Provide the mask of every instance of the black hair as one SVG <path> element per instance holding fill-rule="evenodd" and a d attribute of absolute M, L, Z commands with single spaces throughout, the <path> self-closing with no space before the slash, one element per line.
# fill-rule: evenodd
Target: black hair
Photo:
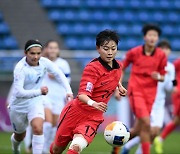
<path fill-rule="evenodd" d="M 117 32 L 112 30 L 107 29 L 103 31 L 101 31 L 101 32 L 97 34 L 96 39 L 96 46 L 99 47 L 103 45 L 104 45 L 105 42 L 108 42 L 112 40 L 118 45 L 119 41 L 119 37 Z"/>
<path fill-rule="evenodd" d="M 171 49 L 171 45 L 168 40 L 163 40 L 159 42 L 157 46 L 161 48 L 166 48 Z"/>
<path fill-rule="evenodd" d="M 53 42 L 57 43 L 59 47 L 59 45 L 58 42 L 55 40 L 48 40 L 45 44 L 44 46 L 45 48 L 48 47 L 49 44 Z"/>
<path fill-rule="evenodd" d="M 144 36 L 146 35 L 148 31 L 153 30 L 154 30 L 158 33 L 159 37 L 161 34 L 161 30 L 159 26 L 154 24 L 145 24 L 142 29 L 142 32 Z"/>
<path fill-rule="evenodd" d="M 30 48 L 34 47 L 38 47 L 42 48 L 42 44 L 37 40 L 28 40 L 25 45 L 25 48 L 24 49 L 26 52 L 30 50 Z"/>

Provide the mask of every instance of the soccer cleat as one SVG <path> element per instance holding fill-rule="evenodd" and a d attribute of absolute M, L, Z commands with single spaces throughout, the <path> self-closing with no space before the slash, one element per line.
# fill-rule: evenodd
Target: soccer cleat
<path fill-rule="evenodd" d="M 158 154 L 162 154 L 163 152 L 163 144 L 159 136 L 154 139 L 155 152 Z"/>
<path fill-rule="evenodd" d="M 129 151 L 126 147 L 125 149 L 125 145 L 122 149 L 121 154 L 129 154 Z"/>
<path fill-rule="evenodd" d="M 110 154 L 119 154 L 120 150 L 120 147 L 113 147 L 112 153 Z"/>

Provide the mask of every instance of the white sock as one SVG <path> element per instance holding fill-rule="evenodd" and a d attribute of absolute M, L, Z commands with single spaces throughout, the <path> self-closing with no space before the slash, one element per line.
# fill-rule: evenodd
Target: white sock
<path fill-rule="evenodd" d="M 11 139 L 12 149 L 14 152 L 15 153 L 20 153 L 20 144 L 21 142 L 15 140 L 14 136 L 14 132 L 11 136 Z"/>
<path fill-rule="evenodd" d="M 136 154 L 142 154 L 142 151 L 141 144 L 139 144 L 137 150 L 136 149 Z"/>
<path fill-rule="evenodd" d="M 33 135 L 32 142 L 32 150 L 33 154 L 42 154 L 44 142 L 44 135 Z"/>
<path fill-rule="evenodd" d="M 133 147 L 140 143 L 140 137 L 138 136 L 134 138 L 127 142 L 124 147 L 129 150 Z"/>
<path fill-rule="evenodd" d="M 53 127 L 51 133 L 51 143 L 54 139 L 56 134 L 57 128 L 58 127 Z"/>
<path fill-rule="evenodd" d="M 26 135 L 24 139 L 25 147 L 26 149 L 30 149 L 30 148 L 32 141 L 32 129 L 30 125 L 29 125 L 26 130 Z"/>
<path fill-rule="evenodd" d="M 45 153 L 49 152 L 50 145 L 51 141 L 49 140 L 51 140 L 52 130 L 52 124 L 49 122 L 45 122 L 43 123 L 43 127 L 44 141 L 43 152 Z"/>

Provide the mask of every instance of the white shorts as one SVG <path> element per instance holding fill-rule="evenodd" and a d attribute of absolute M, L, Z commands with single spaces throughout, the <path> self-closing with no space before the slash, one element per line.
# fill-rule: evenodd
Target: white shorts
<path fill-rule="evenodd" d="M 158 127 L 162 128 L 164 120 L 164 111 L 165 113 L 164 108 L 160 108 L 158 109 L 153 109 L 150 116 L 151 120 L 151 127 Z"/>
<path fill-rule="evenodd" d="M 30 106 L 28 110 L 29 110 L 28 113 L 17 112 L 17 111 L 10 108 L 9 109 L 9 114 L 11 123 L 13 127 L 14 132 L 18 133 L 19 134 L 20 134 L 26 131 L 26 129 L 29 123 L 35 118 L 40 118 L 45 119 L 44 112 L 44 108 L 42 103 L 40 103 L 36 102 L 38 103 L 31 105 L 33 106 Z"/>
<path fill-rule="evenodd" d="M 49 108 L 52 112 L 52 113 L 56 115 L 60 115 L 61 112 L 65 105 L 65 98 L 53 99 L 51 98 L 50 100 L 50 98 L 45 96 L 44 98 L 43 96 L 43 100 L 44 108 Z"/>

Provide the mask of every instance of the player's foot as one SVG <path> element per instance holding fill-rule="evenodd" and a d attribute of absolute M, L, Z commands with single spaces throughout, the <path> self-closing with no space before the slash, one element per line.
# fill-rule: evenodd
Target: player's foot
<path fill-rule="evenodd" d="M 119 154 L 120 151 L 120 147 L 113 147 L 113 149 L 112 154 Z"/>
<path fill-rule="evenodd" d="M 126 148 L 125 147 L 124 145 L 121 151 L 121 154 L 129 154 L 129 150 Z"/>
<path fill-rule="evenodd" d="M 163 152 L 163 145 L 162 141 L 159 136 L 154 139 L 155 152 L 158 154 L 162 154 Z"/>

